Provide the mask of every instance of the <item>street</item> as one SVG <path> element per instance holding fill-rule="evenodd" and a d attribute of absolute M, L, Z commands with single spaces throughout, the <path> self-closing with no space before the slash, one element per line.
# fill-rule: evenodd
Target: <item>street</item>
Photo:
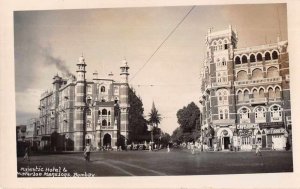
<path fill-rule="evenodd" d="M 260 173 L 293 172 L 292 151 L 263 151 L 261 156 L 256 156 L 254 152 L 200 152 L 198 151 L 194 154 L 187 150 L 172 150 L 168 153 L 165 149 L 158 151 L 108 151 L 91 153 L 91 161 L 86 163 L 82 153 L 67 153 L 48 155 L 42 154 L 38 154 L 30 157 L 30 161 L 23 161 L 22 157 L 18 157 L 18 176 L 107 176 L 148 176 L 193 175 L 226 174 Z M 38 173 L 41 169 L 40 174 L 32 174 L 33 172 Z M 57 173 L 56 175 L 52 173 Z"/>

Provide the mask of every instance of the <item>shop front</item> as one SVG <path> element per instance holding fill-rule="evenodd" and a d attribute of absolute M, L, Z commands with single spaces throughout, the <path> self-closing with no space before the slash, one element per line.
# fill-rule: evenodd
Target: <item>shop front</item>
<path fill-rule="evenodd" d="M 275 150 L 283 150 L 286 148 L 287 138 L 288 134 L 284 126 L 283 122 L 275 122 L 273 123 L 264 123 L 259 125 L 261 130 L 265 133 L 266 137 L 266 148 L 267 148 Z M 263 139 L 262 144 L 264 144 L 264 140 Z"/>
<path fill-rule="evenodd" d="M 249 151 L 253 149 L 254 149 L 256 144 L 259 140 L 256 136 L 254 132 L 259 128 L 257 124 L 239 124 L 238 126 L 237 124 L 238 141 L 238 145 L 240 150 L 245 151 Z M 260 136 L 260 140 L 261 142 L 261 138 Z"/>

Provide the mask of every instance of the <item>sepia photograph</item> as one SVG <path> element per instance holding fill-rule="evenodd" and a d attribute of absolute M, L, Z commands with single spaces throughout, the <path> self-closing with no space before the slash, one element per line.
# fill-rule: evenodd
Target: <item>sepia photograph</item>
<path fill-rule="evenodd" d="M 1 30 L 1 81 L 1 140 L 1 184 L 3 179 L 3 187 L 48 188 L 87 188 L 264 188 L 298 186 L 295 181 L 299 171 L 299 137 L 297 133 L 297 115 L 299 111 L 297 95 L 297 73 L 300 68 L 297 64 L 297 33 L 299 29 L 296 7 L 300 5 L 289 1 L 239 3 L 218 1 L 210 4 L 172 2 L 149 3 L 117 2 L 80 2 L 73 4 L 62 2 L 29 5 L 14 2 L 5 4 L 0 22 L 6 30 Z"/>
<path fill-rule="evenodd" d="M 197 175 L 259 173 L 289 172 L 293 171 L 289 60 L 287 28 L 287 4 L 254 4 L 246 5 L 177 6 L 171 7 L 114 8 L 68 10 L 14 11 L 14 40 L 16 99 L 17 173 L 18 177 L 75 177 Z M 249 12 L 257 16 L 249 18 Z"/>

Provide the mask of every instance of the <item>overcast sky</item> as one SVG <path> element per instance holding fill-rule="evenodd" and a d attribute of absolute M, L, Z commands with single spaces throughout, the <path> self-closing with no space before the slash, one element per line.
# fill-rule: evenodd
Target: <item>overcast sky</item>
<path fill-rule="evenodd" d="M 287 40 L 287 27 L 286 8 L 285 4 L 269 4 L 265 5 L 196 6 L 188 16 L 146 65 L 141 69 L 147 60 L 162 42 L 193 6 L 171 7 L 164 7 L 97 9 L 41 11 L 26 11 L 14 13 L 15 66 L 17 124 L 25 124 L 27 119 L 38 115 L 38 109 L 40 94 L 51 86 L 53 75 L 60 72 L 56 66 L 45 59 L 45 52 L 65 63 L 66 67 L 72 73 L 76 74 L 76 64 L 79 56 L 83 53 L 86 59 L 87 67 L 87 78 L 91 78 L 93 71 L 97 70 L 102 78 L 106 78 L 108 73 L 112 71 L 118 82 L 119 78 L 121 61 L 125 56 L 131 69 L 129 79 L 131 85 L 142 99 L 146 116 L 150 111 L 153 100 L 157 108 L 163 117 L 161 125 L 162 130 L 171 134 L 174 129 L 178 127 L 176 113 L 179 109 L 193 101 L 199 106 L 200 85 L 199 74 L 204 57 L 205 49 L 204 39 L 208 28 L 212 27 L 214 31 L 225 29 L 231 24 L 238 32 L 239 39 L 238 47 L 243 47 L 264 44 L 268 42 L 276 42 L 277 36 L 280 32 L 282 40 Z"/>

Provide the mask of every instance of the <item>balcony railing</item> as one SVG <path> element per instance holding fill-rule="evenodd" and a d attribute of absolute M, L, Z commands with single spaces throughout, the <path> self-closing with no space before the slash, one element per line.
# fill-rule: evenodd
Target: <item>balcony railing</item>
<path fill-rule="evenodd" d="M 216 82 L 212 83 L 212 87 L 214 88 L 219 87 L 230 87 L 231 86 L 231 82 L 229 81 L 225 82 Z"/>
<path fill-rule="evenodd" d="M 257 85 L 271 83 L 277 83 L 282 82 L 282 77 L 276 77 L 272 78 L 265 78 L 252 80 L 236 81 L 234 83 L 235 86 L 248 85 L 246 86 L 251 85 Z"/>
<path fill-rule="evenodd" d="M 252 99 L 251 98 L 249 102 L 251 103 L 249 104 L 266 104 L 267 102 L 267 98 L 253 98 Z"/>

